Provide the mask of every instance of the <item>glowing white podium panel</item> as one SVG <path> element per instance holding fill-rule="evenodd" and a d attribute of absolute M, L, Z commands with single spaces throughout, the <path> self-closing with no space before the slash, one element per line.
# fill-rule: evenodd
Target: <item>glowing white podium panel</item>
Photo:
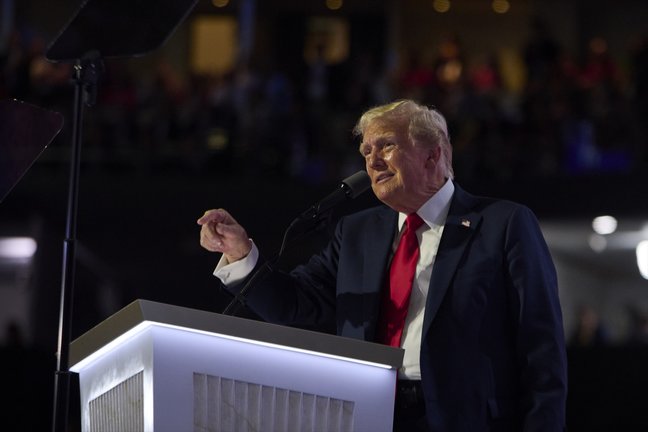
<path fill-rule="evenodd" d="M 281 431 L 392 431 L 396 373 L 402 362 L 403 350 L 377 344 L 138 299 L 71 343 L 70 351 L 70 369 L 79 374 L 82 422 L 82 432 L 123 431 L 136 432 Z"/>

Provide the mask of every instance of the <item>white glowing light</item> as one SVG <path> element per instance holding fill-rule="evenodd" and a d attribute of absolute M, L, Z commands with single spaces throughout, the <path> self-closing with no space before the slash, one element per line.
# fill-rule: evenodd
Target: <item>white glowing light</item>
<path fill-rule="evenodd" d="M 130 339 L 149 327 L 154 326 L 179 329 L 190 332 L 220 337 L 226 339 L 244 342 L 256 345 L 274 348 L 287 351 L 298 352 L 315 356 L 340 360 L 386 369 L 392 369 L 392 365 L 383 364 L 354 358 L 348 357 L 344 357 L 331 354 L 307 350 L 289 346 L 281 345 L 250 339 L 242 338 L 220 333 L 216 333 L 163 323 L 147 321 L 143 322 L 127 331 L 92 354 L 77 363 L 70 368 L 74 372 L 78 372 L 97 359 L 116 348 L 125 341 Z"/>
<path fill-rule="evenodd" d="M 37 249 L 37 243 L 33 238 L 27 237 L 8 237 L 6 238 L 0 238 L 0 259 L 4 258 L 7 259 L 28 259 L 32 257 Z"/>
<path fill-rule="evenodd" d="M 639 271 L 641 275 L 644 279 L 648 279 L 648 240 L 644 240 L 639 243 L 636 248 L 637 266 L 638 264 Z"/>
<path fill-rule="evenodd" d="M 617 228 L 618 224 L 617 220 L 612 216 L 607 215 L 594 218 L 592 222 L 592 227 L 594 231 L 598 234 L 603 235 L 611 234 L 615 232 Z"/>

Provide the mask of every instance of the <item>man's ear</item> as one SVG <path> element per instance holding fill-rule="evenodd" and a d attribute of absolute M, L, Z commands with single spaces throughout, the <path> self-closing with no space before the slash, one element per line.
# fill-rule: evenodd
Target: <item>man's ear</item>
<path fill-rule="evenodd" d="M 441 157 L 441 149 L 438 145 L 431 149 L 427 152 L 427 157 L 426 162 L 427 164 L 431 164 L 438 165 L 439 162 Z"/>

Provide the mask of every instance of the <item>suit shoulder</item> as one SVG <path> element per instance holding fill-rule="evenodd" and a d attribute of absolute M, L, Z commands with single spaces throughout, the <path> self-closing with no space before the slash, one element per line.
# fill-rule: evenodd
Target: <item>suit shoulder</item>
<path fill-rule="evenodd" d="M 337 224 L 337 230 L 340 231 L 351 232 L 349 231 L 362 232 L 373 227 L 389 225 L 389 222 L 397 220 L 397 212 L 384 205 L 378 205 L 376 206 L 360 210 L 356 212 L 348 214 L 340 218 Z"/>
<path fill-rule="evenodd" d="M 465 194 L 471 202 L 471 206 L 476 210 L 480 212 L 488 213 L 511 214 L 519 212 L 524 213 L 529 213 L 533 214 L 533 212 L 530 208 L 523 204 L 507 199 L 488 196 L 482 196 L 469 194 Z"/>
<path fill-rule="evenodd" d="M 346 222 L 351 224 L 360 223 L 365 223 L 369 221 L 378 218 L 382 218 L 391 216 L 397 213 L 388 207 L 384 205 L 378 205 L 372 207 L 361 210 L 347 215 L 342 218 Z"/>

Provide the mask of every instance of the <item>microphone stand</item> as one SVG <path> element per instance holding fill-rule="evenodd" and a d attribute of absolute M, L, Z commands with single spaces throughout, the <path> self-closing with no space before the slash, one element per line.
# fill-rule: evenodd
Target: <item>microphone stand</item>
<path fill-rule="evenodd" d="M 97 85 L 105 68 L 98 51 L 91 51 L 78 60 L 74 67 L 74 81 L 75 87 L 70 176 L 69 181 L 66 234 L 64 244 L 63 271 L 60 301 L 59 329 L 58 333 L 57 364 L 55 375 L 54 415 L 53 426 L 54 432 L 64 432 L 67 428 L 70 380 L 71 376 L 69 370 L 69 344 L 71 336 L 72 302 L 74 286 L 76 226 L 82 135 L 84 105 L 90 107 L 96 103 Z"/>
<path fill-rule="evenodd" d="M 46 59 L 55 62 L 75 62 L 74 71 L 75 88 L 72 155 L 64 256 L 60 309 L 53 425 L 54 431 L 63 432 L 67 427 L 70 378 L 68 360 L 69 341 L 71 334 L 72 300 L 75 265 L 75 249 L 76 221 L 81 145 L 81 136 L 84 105 L 91 106 L 96 103 L 97 83 L 105 68 L 99 54 L 105 58 L 133 57 L 143 55 L 161 46 L 170 36 L 184 18 L 188 15 L 199 0 L 177 0 L 160 2 L 155 0 L 84 0 L 76 12 L 47 50 Z M 155 19 L 151 21 L 151 11 L 155 11 Z"/>
<path fill-rule="evenodd" d="M 235 316 L 241 306 L 245 306 L 247 295 L 250 290 L 257 282 L 265 277 L 274 270 L 274 266 L 282 257 L 289 242 L 289 236 L 295 228 L 304 223 L 309 222 L 311 223 L 308 228 L 298 235 L 290 239 L 290 241 L 294 241 L 312 232 L 315 232 L 326 226 L 330 218 L 331 212 L 318 213 L 318 205 L 313 205 L 305 212 L 297 218 L 293 220 L 284 233 L 281 247 L 278 253 L 272 258 L 268 260 L 255 270 L 253 274 L 248 278 L 243 286 L 223 311 L 222 314 Z"/>

